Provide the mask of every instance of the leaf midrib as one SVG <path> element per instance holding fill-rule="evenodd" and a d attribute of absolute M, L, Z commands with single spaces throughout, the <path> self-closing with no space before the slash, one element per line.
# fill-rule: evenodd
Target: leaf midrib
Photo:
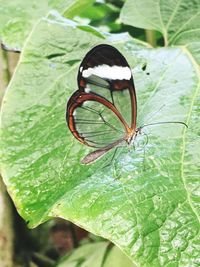
<path fill-rule="evenodd" d="M 184 27 L 199 14 L 200 14 L 200 12 L 199 10 L 196 14 L 189 18 L 191 19 L 188 20 L 184 23 L 182 25 L 176 33 L 170 37 L 168 41 L 170 45 L 171 44 L 174 43 L 174 39 L 177 38 L 177 35 L 178 37 L 179 33 L 184 33 L 182 32 L 181 32 Z"/>
<path fill-rule="evenodd" d="M 166 31 L 168 31 L 169 26 L 173 20 L 179 7 L 182 0 L 179 0 L 176 5 L 176 6 L 174 10 L 169 18 L 168 22 L 165 27 L 166 27 Z"/>
<path fill-rule="evenodd" d="M 198 215 L 198 211 L 197 213 L 196 209 L 192 203 L 189 193 L 187 189 L 186 177 L 184 175 L 184 161 L 186 149 L 186 136 L 187 128 L 185 127 L 183 134 L 183 145 L 181 161 L 181 176 L 186 193 L 188 202 L 190 205 L 191 209 L 197 218 L 200 223 L 200 218 Z M 191 102 L 190 109 L 186 120 L 186 124 L 189 125 L 190 119 L 192 115 L 192 109 L 195 101 L 200 91 L 200 71 L 199 67 L 189 50 L 184 47 L 182 47 L 183 50 L 189 58 L 189 59 L 193 64 L 198 75 L 199 81 L 197 85 L 197 87 Z"/>

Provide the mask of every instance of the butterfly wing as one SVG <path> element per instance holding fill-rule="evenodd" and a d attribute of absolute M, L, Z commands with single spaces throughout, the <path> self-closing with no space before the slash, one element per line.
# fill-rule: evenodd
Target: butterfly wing
<path fill-rule="evenodd" d="M 106 146 L 114 142 L 119 139 L 123 139 L 125 135 L 127 125 L 123 118 L 117 109 L 113 105 L 113 104 L 100 96 L 92 93 L 87 93 L 77 90 L 71 97 L 68 102 L 67 109 L 67 120 L 69 128 L 74 136 L 81 142 L 89 146 L 97 148 L 101 148 Z"/>
<path fill-rule="evenodd" d="M 130 128 L 136 129 L 136 99 L 134 86 L 130 67 L 125 59 L 118 50 L 111 46 L 107 45 L 99 45 L 87 53 L 80 66 L 78 74 L 78 84 L 79 88 L 70 98 L 67 105 L 67 112 L 66 117 L 69 128 L 74 136 L 81 142 L 89 146 L 97 148 L 97 150 L 91 153 L 83 159 L 83 163 L 89 163 L 95 160 L 123 140 L 125 140 L 126 133 L 130 131 Z"/>

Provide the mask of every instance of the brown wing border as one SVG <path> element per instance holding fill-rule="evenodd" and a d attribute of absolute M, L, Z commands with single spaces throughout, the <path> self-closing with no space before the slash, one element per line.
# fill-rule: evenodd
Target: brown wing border
<path fill-rule="evenodd" d="M 123 125 L 125 129 L 125 132 L 130 132 L 130 128 L 126 122 L 123 118 L 121 114 L 111 102 L 100 96 L 96 94 L 92 93 L 86 93 L 82 91 L 78 90 L 77 90 L 70 98 L 67 105 L 66 119 L 68 124 L 69 129 L 76 139 L 77 139 L 82 143 L 88 146 L 93 147 L 97 147 L 94 145 L 92 145 L 87 142 L 84 137 L 81 136 L 77 130 L 75 120 L 73 115 L 76 108 L 81 106 L 87 101 L 94 101 L 98 102 L 102 104 L 111 110 L 116 115 Z M 124 137 L 125 138 L 126 134 Z"/>

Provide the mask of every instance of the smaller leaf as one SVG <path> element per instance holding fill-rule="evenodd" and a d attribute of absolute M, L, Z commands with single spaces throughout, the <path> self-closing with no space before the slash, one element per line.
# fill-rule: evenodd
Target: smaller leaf
<path fill-rule="evenodd" d="M 164 38 L 165 44 L 166 46 L 171 45 L 178 45 L 185 46 L 193 55 L 200 65 L 199 46 L 200 48 L 200 1 L 192 1 L 188 2 L 187 0 L 172 1 L 138 0 L 127 0 L 124 6 L 121 11 L 121 19 L 123 23 L 136 27 L 148 29 L 156 30 L 162 33 Z"/>
<path fill-rule="evenodd" d="M 107 242 L 96 242 L 98 243 L 87 244 L 82 246 L 75 250 L 68 256 L 64 257 L 61 261 L 57 266 L 58 267 L 74 267 L 78 266 L 83 267 L 101 267 L 107 247 L 109 243 Z"/>

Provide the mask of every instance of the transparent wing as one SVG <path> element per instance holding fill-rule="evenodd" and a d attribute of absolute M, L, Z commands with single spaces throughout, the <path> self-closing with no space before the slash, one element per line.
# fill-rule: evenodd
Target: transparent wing
<path fill-rule="evenodd" d="M 101 97 L 97 95 L 83 92 L 80 92 L 78 89 L 71 97 L 68 102 L 67 111 L 67 120 L 69 128 L 75 137 L 81 142 L 87 145 L 98 148 L 102 148 L 116 141 L 124 138 L 126 134 L 126 127 L 128 127 L 124 122 L 124 120 L 116 109 L 112 104 L 112 103 Z"/>

